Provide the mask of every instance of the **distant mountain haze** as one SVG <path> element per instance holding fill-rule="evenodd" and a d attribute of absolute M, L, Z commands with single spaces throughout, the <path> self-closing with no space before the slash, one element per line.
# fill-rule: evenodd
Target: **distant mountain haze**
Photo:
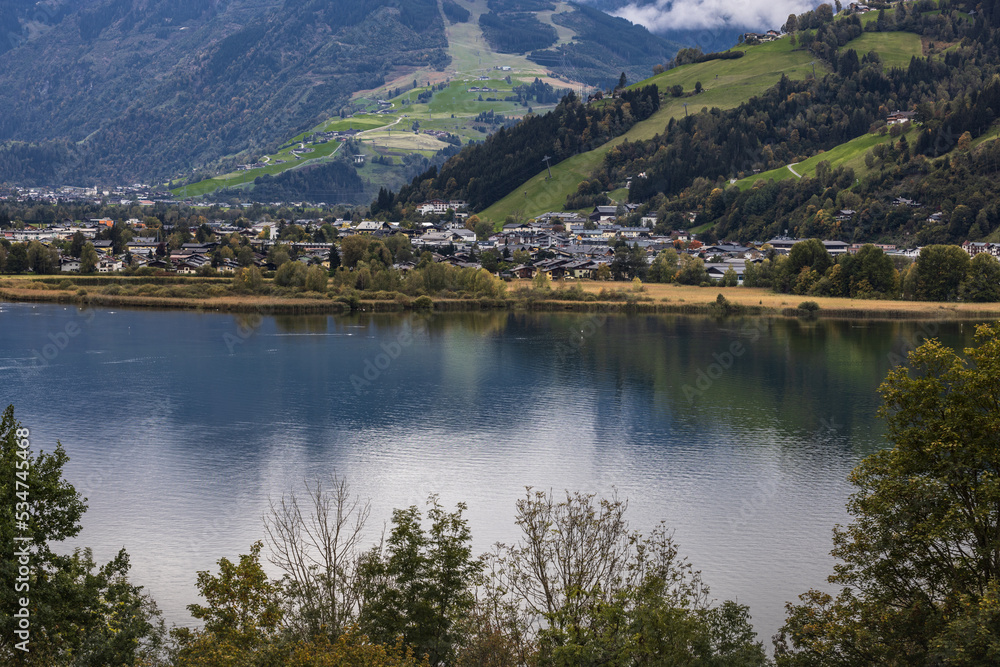
<path fill-rule="evenodd" d="M 780 29 L 790 14 L 800 14 L 813 9 L 821 3 L 815 0 L 583 0 L 588 4 L 612 15 L 624 18 L 670 40 L 688 45 L 699 46 L 705 51 L 721 50 L 732 46 L 738 34 L 749 31 L 765 31 L 769 29 Z"/>
<path fill-rule="evenodd" d="M 437 0 L 42 0 L 6 0 L 0 4 L 0 85 L 5 92 L 5 110 L 0 119 L 0 181 L 22 185 L 137 181 L 160 182 L 200 170 L 226 170 L 273 149 L 292 136 L 332 116 L 351 111 L 351 95 L 420 69 L 444 71 L 451 64 L 445 20 Z M 650 75 L 653 65 L 668 61 L 681 45 L 651 34 L 644 28 L 586 6 L 573 5 L 546 19 L 557 7 L 548 0 L 488 0 L 488 10 L 478 17 L 485 38 L 496 52 L 519 53 L 557 73 L 591 85 L 612 86 L 623 70 L 632 82 Z M 444 8 L 451 21 L 469 19 L 453 0 Z M 573 30 L 574 40 L 558 42 L 553 24 Z"/>
<path fill-rule="evenodd" d="M 0 121 L 0 141 L 8 142 L 0 155 L 0 181 L 51 182 L 101 179 L 128 180 L 165 178 L 244 150 L 259 150 L 340 109 L 355 91 L 381 85 L 389 74 L 404 67 L 445 67 L 449 62 L 444 26 L 436 0 L 87 0 L 42 10 L 16 4 L 5 14 L 7 51 L 0 55 L 0 85 L 5 91 L 6 110 Z M 19 30 L 11 30 L 13 14 Z"/>

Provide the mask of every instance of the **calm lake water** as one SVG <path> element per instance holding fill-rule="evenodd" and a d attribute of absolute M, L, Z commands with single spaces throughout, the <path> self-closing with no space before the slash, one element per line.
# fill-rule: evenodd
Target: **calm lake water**
<path fill-rule="evenodd" d="M 513 505 L 526 486 L 627 496 L 633 526 L 645 531 L 664 520 L 716 597 L 750 604 L 755 626 L 767 645 L 784 618 L 783 604 L 811 587 L 823 588 L 831 567 L 831 528 L 846 519 L 847 474 L 860 458 L 883 446 L 876 388 L 911 340 L 929 330 L 956 348 L 972 341 L 971 324 L 889 323 L 503 313 L 426 316 L 264 317 L 178 312 L 80 310 L 56 305 L 0 304 L 0 398 L 31 431 L 33 447 L 49 449 L 60 439 L 71 459 L 65 474 L 90 501 L 76 545 L 92 547 L 101 562 L 125 546 L 132 558 L 132 577 L 156 598 L 169 623 L 192 624 L 185 605 L 196 602 L 195 572 L 213 568 L 220 557 L 235 558 L 263 536 L 262 521 L 269 500 L 338 471 L 373 505 L 372 540 L 395 508 L 421 503 L 433 492 L 448 506 L 465 501 L 477 551 L 517 537 Z"/>

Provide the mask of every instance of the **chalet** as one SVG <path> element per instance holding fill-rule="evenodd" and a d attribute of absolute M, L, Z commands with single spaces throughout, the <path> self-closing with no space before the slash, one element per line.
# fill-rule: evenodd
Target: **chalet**
<path fill-rule="evenodd" d="M 823 245 L 830 254 L 834 256 L 842 255 L 847 253 L 849 248 L 849 244 L 842 241 L 822 241 Z"/>
<path fill-rule="evenodd" d="M 80 260 L 72 257 L 62 257 L 60 260 L 60 270 L 63 272 L 79 272 L 81 267 Z"/>
<path fill-rule="evenodd" d="M 102 257 L 98 262 L 96 267 L 97 273 L 108 273 L 120 271 L 125 267 L 122 261 L 113 257 Z"/>
<path fill-rule="evenodd" d="M 618 206 L 595 206 L 594 210 L 588 217 L 590 221 L 597 223 L 605 223 L 613 220 L 618 217 Z M 623 206 L 623 210 L 624 214 L 632 213 L 639 205 L 630 203 Z"/>
<path fill-rule="evenodd" d="M 899 124 L 911 121 L 915 115 L 914 112 L 902 111 L 896 111 L 889 114 L 887 118 L 887 124 L 892 125 Z"/>
<path fill-rule="evenodd" d="M 386 222 L 379 221 L 363 220 L 354 228 L 356 233 L 367 234 L 391 230 L 391 226 Z"/>
<path fill-rule="evenodd" d="M 155 252 L 160 243 L 154 237 L 137 237 L 125 245 L 127 251 L 135 255 L 146 256 L 152 256 Z"/>
<path fill-rule="evenodd" d="M 746 262 L 727 262 L 725 263 L 706 263 L 705 267 L 709 277 L 715 280 L 720 280 L 725 277 L 726 273 L 731 269 L 737 273 L 737 284 L 742 286 L 743 282 Z"/>
<path fill-rule="evenodd" d="M 714 245 L 706 246 L 699 251 L 703 256 L 712 257 L 718 255 L 724 256 L 741 257 L 746 253 L 750 251 L 750 248 L 745 247 L 733 244 L 718 244 Z"/>
<path fill-rule="evenodd" d="M 808 239 L 799 239 L 784 237 L 776 237 L 766 242 L 770 245 L 780 254 L 787 254 L 795 244 Z M 849 244 L 841 241 L 822 241 L 823 245 L 830 254 L 836 256 L 848 253 Z"/>
<path fill-rule="evenodd" d="M 219 244 L 216 242 L 208 242 L 206 243 L 188 243 L 182 244 L 181 249 L 182 252 L 188 252 L 201 255 L 208 254 L 214 251 Z"/>
<path fill-rule="evenodd" d="M 113 242 L 110 240 L 96 240 L 91 242 L 98 253 L 111 254 L 113 250 Z"/>
<path fill-rule="evenodd" d="M 835 220 L 841 222 L 845 222 L 850 221 L 853 217 L 855 215 L 856 211 L 849 209 L 840 209 L 835 216 Z"/>
<path fill-rule="evenodd" d="M 913 208 L 919 208 L 923 205 L 916 201 L 902 197 L 896 197 L 892 203 L 898 206 L 905 206 Z"/>
<path fill-rule="evenodd" d="M 996 257 L 1000 257 L 1000 244 L 979 242 L 966 241 L 961 247 L 971 256 L 975 256 L 981 253 L 986 253 Z"/>
<path fill-rule="evenodd" d="M 515 277 L 522 279 L 529 279 L 533 278 L 536 272 L 536 267 L 529 265 L 522 265 L 511 268 L 510 271 Z"/>
<path fill-rule="evenodd" d="M 780 33 L 772 30 L 765 33 L 748 32 L 743 34 L 742 37 L 743 42 L 751 44 L 757 42 L 770 42 L 774 41 L 780 37 Z"/>
<path fill-rule="evenodd" d="M 449 208 L 449 203 L 439 199 L 435 199 L 424 202 L 415 209 L 422 215 L 435 214 L 440 215 L 446 213 Z"/>

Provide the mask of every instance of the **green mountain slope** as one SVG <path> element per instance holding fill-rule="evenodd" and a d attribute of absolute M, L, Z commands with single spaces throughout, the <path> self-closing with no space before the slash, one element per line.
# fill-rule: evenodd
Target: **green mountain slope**
<path fill-rule="evenodd" d="M 562 209 L 567 197 L 575 192 L 579 183 L 588 178 L 601 163 L 609 151 L 624 142 L 646 140 L 663 131 L 670 119 L 698 112 L 705 107 L 732 108 L 771 87 L 784 75 L 791 79 L 802 79 L 813 71 L 814 57 L 804 51 L 795 51 L 787 38 L 773 42 L 752 46 L 742 46 L 735 49 L 745 53 L 744 57 L 732 60 L 714 60 L 686 65 L 667 71 L 632 86 L 656 84 L 661 91 L 668 91 L 679 84 L 688 94 L 694 90 L 696 83 L 701 82 L 704 92 L 690 97 L 665 97 L 660 109 L 650 118 L 637 124 L 625 134 L 592 151 L 574 156 L 552 167 L 552 180 L 543 169 L 534 177 L 482 212 L 480 217 L 494 221 L 502 221 L 509 215 L 532 217 L 545 212 Z M 825 65 L 817 63 L 817 73 L 825 72 Z"/>

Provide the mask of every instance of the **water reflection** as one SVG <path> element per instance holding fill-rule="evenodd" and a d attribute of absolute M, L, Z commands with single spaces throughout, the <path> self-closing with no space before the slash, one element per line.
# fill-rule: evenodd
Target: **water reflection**
<path fill-rule="evenodd" d="M 107 560 L 124 544 L 132 556 L 135 579 L 153 593 L 173 623 L 188 623 L 185 605 L 195 601 L 194 576 L 223 556 L 234 557 L 262 536 L 261 518 L 269 499 L 338 469 L 373 506 L 372 539 L 393 510 L 440 493 L 443 503 L 467 502 L 477 549 L 514 537 L 513 509 L 525 486 L 609 493 L 614 488 L 631 500 L 631 519 L 646 530 L 662 519 L 674 527 L 683 552 L 701 569 L 716 596 L 750 604 L 758 631 L 767 639 L 781 623 L 783 603 L 810 587 L 822 586 L 829 569 L 830 530 L 843 516 L 847 474 L 860 457 L 882 445 L 875 390 L 897 356 L 921 330 L 920 324 L 572 314 L 498 313 L 268 317 L 181 312 L 99 311 L 47 366 L 24 373 L 32 352 L 80 315 L 62 306 L 3 305 L 0 315 L 0 361 L 3 403 L 12 402 L 39 446 L 62 440 L 72 458 L 67 472 L 91 505 L 79 541 Z M 936 332 L 945 343 L 958 348 L 970 343 L 973 327 L 950 324 Z M 359 392 L 351 377 L 364 377 L 369 364 L 379 372 Z"/>

